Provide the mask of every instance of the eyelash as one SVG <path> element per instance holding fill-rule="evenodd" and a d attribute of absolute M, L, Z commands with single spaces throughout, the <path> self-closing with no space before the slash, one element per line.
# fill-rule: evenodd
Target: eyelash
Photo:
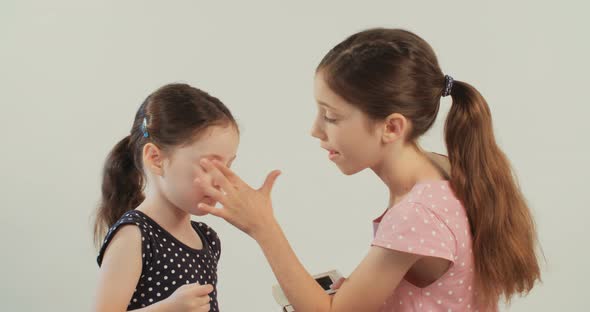
<path fill-rule="evenodd" d="M 337 121 L 336 119 L 332 119 L 325 116 L 323 116 L 323 119 L 327 122 L 331 123 L 335 123 Z"/>

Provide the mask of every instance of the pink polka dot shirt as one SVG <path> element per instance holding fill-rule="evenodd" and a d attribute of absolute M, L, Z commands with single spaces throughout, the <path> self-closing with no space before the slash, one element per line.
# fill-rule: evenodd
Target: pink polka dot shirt
<path fill-rule="evenodd" d="M 449 182 L 443 180 L 417 183 L 403 199 L 374 221 L 374 239 L 371 245 L 424 256 L 442 258 L 451 261 L 451 266 L 445 274 L 429 286 L 420 288 L 403 279 L 394 292 L 385 302 L 381 311 L 491 311 L 475 306 L 474 299 L 476 292 L 473 285 L 474 279 L 474 268 L 470 227 L 464 207 L 451 190 Z"/>

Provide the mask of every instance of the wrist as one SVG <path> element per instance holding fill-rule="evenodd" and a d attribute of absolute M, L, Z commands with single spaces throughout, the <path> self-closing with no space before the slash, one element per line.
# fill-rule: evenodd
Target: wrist
<path fill-rule="evenodd" d="M 255 240 L 260 244 L 267 242 L 270 239 L 277 236 L 277 234 L 281 232 L 281 229 L 278 223 L 273 216 L 269 221 L 262 224 L 254 231 L 253 231 L 251 236 Z"/>

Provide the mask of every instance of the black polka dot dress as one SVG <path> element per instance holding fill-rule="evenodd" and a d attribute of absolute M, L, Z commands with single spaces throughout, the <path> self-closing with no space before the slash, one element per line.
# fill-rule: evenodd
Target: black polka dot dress
<path fill-rule="evenodd" d="M 127 224 L 134 224 L 140 228 L 142 243 L 142 272 L 133 295 L 127 309 L 132 310 L 145 307 L 165 299 L 182 285 L 195 283 L 204 284 L 210 284 L 214 287 L 214 291 L 210 293 L 211 300 L 210 304 L 212 312 L 219 312 L 217 297 L 217 265 L 220 255 L 220 241 L 215 231 L 202 222 L 191 221 L 193 227 L 203 242 L 203 249 L 194 249 L 185 245 L 174 237 L 141 211 L 134 210 L 126 213 L 109 229 L 97 258 L 98 265 L 101 265 L 105 250 L 119 228 Z"/>

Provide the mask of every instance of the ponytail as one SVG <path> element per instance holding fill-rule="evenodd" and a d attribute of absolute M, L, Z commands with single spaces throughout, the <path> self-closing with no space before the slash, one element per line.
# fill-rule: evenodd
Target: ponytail
<path fill-rule="evenodd" d="M 118 142 L 108 156 L 103 169 L 102 194 L 101 201 L 97 210 L 94 228 L 94 240 L 96 245 L 100 246 L 107 230 L 126 212 L 135 208 L 143 201 L 144 197 L 142 193 L 143 183 L 143 175 L 141 170 L 136 161 L 130 135 Z"/>
<path fill-rule="evenodd" d="M 171 149 L 194 141 L 201 131 L 215 125 L 231 125 L 238 131 L 238 126 L 230 111 L 218 98 L 212 96 L 206 92 L 186 84 L 167 84 L 150 94 L 141 105 L 136 113 L 129 135 L 116 144 L 106 159 L 103 171 L 102 192 L 101 200 L 96 213 L 94 228 L 94 241 L 97 246 L 101 245 L 107 230 L 115 224 L 126 212 L 134 209 L 142 203 L 144 199 L 143 189 L 146 181 L 142 164 L 142 150 L 146 143 L 151 143 L 161 149 Z"/>
<path fill-rule="evenodd" d="M 451 165 L 451 186 L 465 207 L 470 223 L 473 239 L 473 253 L 475 262 L 477 299 L 483 304 L 495 305 L 502 296 L 509 302 L 513 294 L 527 294 L 540 278 L 540 269 L 537 260 L 536 248 L 537 240 L 534 221 L 511 169 L 508 159 L 498 146 L 494 137 L 490 110 L 484 98 L 475 88 L 465 82 L 455 81 L 451 93 L 453 103 L 445 123 L 445 138 Z"/>
<path fill-rule="evenodd" d="M 338 44 L 325 55 L 318 67 L 330 89 L 375 120 L 383 120 L 392 113 L 402 114 L 413 123 L 407 137 L 408 141 L 414 141 L 430 129 L 437 116 L 441 96 L 451 95 L 453 102 L 445 126 L 445 138 L 451 166 L 450 182 L 456 195 L 462 202 L 466 210 L 472 231 L 475 268 L 477 299 L 485 306 L 495 306 L 502 295 L 508 302 L 514 294 L 527 294 L 541 276 L 536 251 L 537 240 L 535 226 L 529 209 L 513 175 L 508 160 L 495 141 L 489 107 L 480 93 L 471 86 L 443 75 L 432 47 L 416 34 L 402 29 L 372 28 L 353 34 Z"/>

